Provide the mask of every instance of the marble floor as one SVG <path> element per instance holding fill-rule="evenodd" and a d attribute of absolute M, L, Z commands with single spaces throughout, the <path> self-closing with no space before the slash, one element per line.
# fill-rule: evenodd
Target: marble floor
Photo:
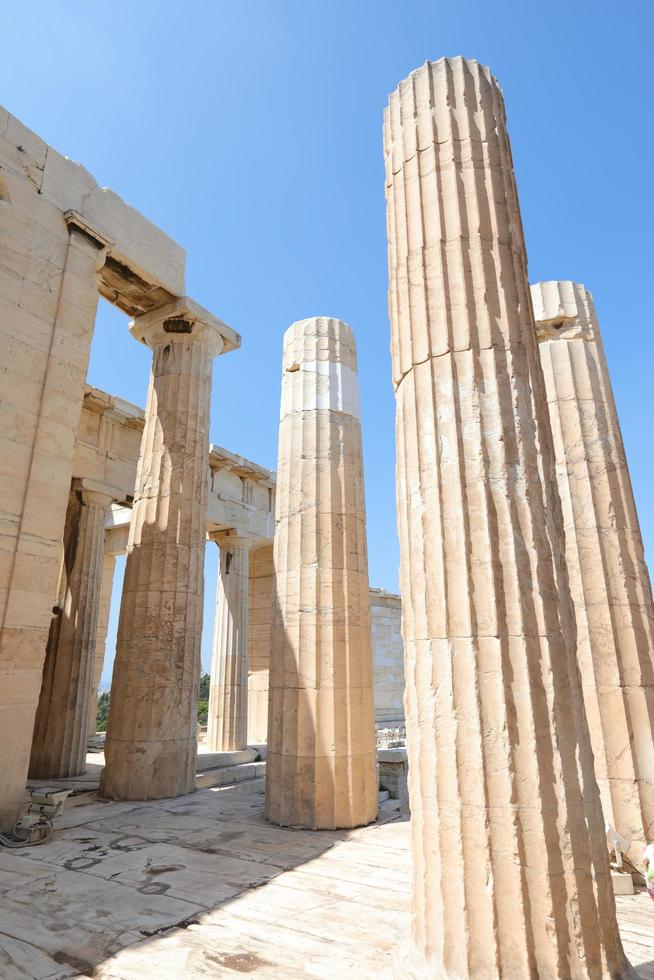
<path fill-rule="evenodd" d="M 271 827 L 263 819 L 263 780 L 256 779 L 233 786 L 200 790 L 195 795 L 154 803 L 102 803 L 90 792 L 72 798 L 52 840 L 41 846 L 10 851 L 0 848 L 0 979 L 11 980 L 81 977 L 119 980 L 173 980 L 199 977 L 314 978 L 391 978 L 393 950 L 408 928 L 409 882 L 408 823 L 400 819 L 393 800 L 382 804 L 379 823 L 353 832 L 304 832 Z M 642 978 L 654 980 L 654 903 L 643 893 L 617 901 L 626 949 Z"/>

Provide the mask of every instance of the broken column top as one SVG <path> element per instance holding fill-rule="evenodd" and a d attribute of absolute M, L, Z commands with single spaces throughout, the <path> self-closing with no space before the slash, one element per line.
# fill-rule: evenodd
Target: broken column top
<path fill-rule="evenodd" d="M 482 135 L 488 128 L 489 117 L 482 104 L 487 92 L 497 100 L 497 113 L 504 116 L 504 108 L 501 88 L 489 68 L 472 59 L 457 56 L 452 58 L 444 57 L 435 61 L 427 61 L 408 75 L 389 96 L 388 104 L 384 111 L 384 137 L 387 166 L 394 173 L 398 173 L 404 164 L 417 154 L 433 146 L 436 131 L 438 143 L 450 141 L 458 143 L 470 138 L 480 151 L 477 165 L 484 166 L 482 149 L 485 143 Z M 436 93 L 443 89 L 448 90 L 448 98 L 442 99 Z M 401 126 L 402 140 L 391 138 L 392 133 L 398 133 Z M 465 90 L 465 101 L 455 96 Z M 392 178 L 388 172 L 387 183 Z M 428 106 L 430 113 L 423 112 Z"/>
<path fill-rule="evenodd" d="M 357 374 L 356 345 L 351 327 L 343 321 L 335 318 L 318 316 L 299 321 L 291 325 L 284 334 L 281 419 L 291 412 L 323 409 L 340 412 L 359 418 L 359 400 Z"/>
<path fill-rule="evenodd" d="M 571 340 L 580 339 L 590 341 L 598 341 L 597 319 L 592 295 L 583 284 L 567 281 L 545 281 L 532 284 L 530 288 L 538 337 L 538 341 L 555 340 Z"/>

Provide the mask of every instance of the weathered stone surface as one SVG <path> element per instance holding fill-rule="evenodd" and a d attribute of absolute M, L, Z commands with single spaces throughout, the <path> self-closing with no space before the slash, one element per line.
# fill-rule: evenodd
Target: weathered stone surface
<path fill-rule="evenodd" d="M 267 738 L 270 651 L 273 602 L 273 544 L 264 544 L 251 552 L 249 565 L 248 626 L 248 744 L 265 743 Z"/>
<path fill-rule="evenodd" d="M 248 737 L 249 745 L 267 741 L 267 729 L 273 581 L 272 545 L 262 545 L 250 555 L 248 716 Z M 404 678 L 403 649 L 401 633 L 401 597 L 372 587 L 369 591 L 374 688 L 374 717 L 377 728 L 386 725 L 404 725 L 404 708 L 403 704 Z"/>
<path fill-rule="evenodd" d="M 96 734 L 98 700 L 98 694 L 103 670 L 106 651 L 106 643 L 109 621 L 116 557 L 114 553 L 109 553 L 105 550 L 102 560 L 102 566 L 95 648 L 88 716 L 88 738 Z"/>
<path fill-rule="evenodd" d="M 266 797 L 266 816 L 274 823 L 318 829 L 359 826 L 374 820 L 377 811 L 372 668 L 364 495 L 355 344 L 351 329 L 341 321 L 323 316 L 294 323 L 285 333 L 284 342 L 274 550 L 275 585 L 271 644 Z"/>
<path fill-rule="evenodd" d="M 564 518 L 567 562 L 577 621 L 577 651 L 598 781 L 606 819 L 631 843 L 630 857 L 639 864 L 645 842 L 654 840 L 654 613 L 651 588 L 622 438 L 593 300 L 586 287 L 569 281 L 536 283 L 531 290 L 553 434 L 557 476 Z"/>
<path fill-rule="evenodd" d="M 393 377 L 396 388 L 398 505 L 406 676 L 406 721 L 413 836 L 413 930 L 404 975 L 451 977 L 615 977 L 629 975 L 617 930 L 599 800 L 576 664 L 574 619 L 563 557 L 562 522 L 554 474 L 554 457 L 526 275 L 526 257 L 501 92 L 489 70 L 457 57 L 426 64 L 404 80 L 390 97 L 385 123 Z"/>
<path fill-rule="evenodd" d="M 93 692 L 93 674 L 100 603 L 105 514 L 112 497 L 74 484 L 70 496 L 64 539 L 64 555 L 58 612 L 51 624 L 39 702 L 35 720 L 29 774 L 32 779 L 62 778 L 81 774 L 85 768 L 89 713 Z"/>
<path fill-rule="evenodd" d="M 388 791 L 392 799 L 397 799 L 403 803 L 408 801 L 408 758 L 406 748 L 402 747 L 379 749 L 377 755 L 380 788 Z"/>
<path fill-rule="evenodd" d="M 97 270 L 105 258 L 105 242 L 80 225 L 74 214 L 66 217 L 43 200 L 37 189 L 44 144 L 10 119 L 0 137 L 1 184 L 0 189 L 0 436 L 2 517 L 0 521 L 0 732 L 0 831 L 11 828 L 22 806 L 49 627 L 57 591 L 64 524 L 71 482 L 76 431 L 82 405 L 86 369 L 97 304 Z"/>
<path fill-rule="evenodd" d="M 374 698 L 375 722 L 377 726 L 404 724 L 404 708 L 403 704 L 404 680 L 403 648 L 401 633 L 401 597 L 380 589 L 370 589 L 370 609 L 374 678 Z"/>
<path fill-rule="evenodd" d="M 134 335 L 153 349 L 153 363 L 131 523 L 111 695 L 111 706 L 105 750 L 106 764 L 101 785 L 103 796 L 121 799 L 151 799 L 181 795 L 194 789 L 196 742 L 196 714 L 203 604 L 203 578 L 208 480 L 207 463 L 212 360 L 228 344 L 233 347 L 235 335 L 218 320 L 185 299 L 178 304 L 139 318 L 130 325 Z"/>
<path fill-rule="evenodd" d="M 246 748 L 247 742 L 248 674 L 248 610 L 249 554 L 253 541 L 234 534 L 218 532 L 210 535 L 220 549 L 212 656 L 207 732 L 207 747 L 213 752 L 229 752 Z"/>
<path fill-rule="evenodd" d="M 9 853 L 0 850 L 0 975 L 7 980 L 25 980 L 88 976 L 101 980 L 198 980 L 202 978 L 269 980 L 372 980 L 393 980 L 392 952 L 410 928 L 410 823 L 392 818 L 398 813 L 394 800 L 382 804 L 379 822 L 357 831 L 310 833 L 265 825 L 263 818 L 263 780 L 257 779 L 221 790 L 199 790 L 193 798 L 141 804 L 98 803 L 88 793 L 70 800 L 54 839 L 45 846 Z M 645 893 L 617 898 L 622 936 L 641 980 L 654 980 L 651 901 Z"/>

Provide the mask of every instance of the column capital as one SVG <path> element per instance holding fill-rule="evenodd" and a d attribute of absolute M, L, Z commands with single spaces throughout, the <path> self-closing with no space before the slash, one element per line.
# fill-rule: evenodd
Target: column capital
<path fill-rule="evenodd" d="M 64 213 L 64 218 L 70 235 L 75 234 L 93 247 L 99 253 L 98 270 L 103 265 L 107 256 L 111 251 L 114 242 L 92 226 L 76 211 L 71 209 Z"/>
<path fill-rule="evenodd" d="M 135 338 L 152 349 L 172 343 L 189 342 L 207 344 L 212 357 L 237 349 L 241 346 L 241 338 L 239 334 L 215 316 L 188 297 L 181 297 L 165 305 L 142 315 L 131 321 L 129 330 Z"/>
<path fill-rule="evenodd" d="M 86 504 L 94 503 L 107 507 L 121 496 L 120 491 L 95 481 L 82 478 L 73 480 L 72 489 L 79 494 L 83 502 Z"/>
<path fill-rule="evenodd" d="M 235 529 L 217 530 L 207 532 L 208 539 L 215 542 L 219 546 L 221 550 L 240 549 L 249 551 L 254 545 L 258 539 L 245 533 L 242 533 Z"/>

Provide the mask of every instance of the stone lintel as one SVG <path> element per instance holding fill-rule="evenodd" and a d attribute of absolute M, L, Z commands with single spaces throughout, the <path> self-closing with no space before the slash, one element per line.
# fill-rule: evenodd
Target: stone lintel
<path fill-rule="evenodd" d="M 73 479 L 73 489 L 87 494 L 94 494 L 107 497 L 107 505 L 112 502 L 120 502 L 124 496 L 124 489 L 108 485 L 101 482 L 83 477 Z"/>
<path fill-rule="evenodd" d="M 233 453 L 213 443 L 210 447 L 209 464 L 212 472 L 223 470 L 232 472 L 243 478 L 248 479 L 270 488 L 275 488 L 276 476 L 275 472 L 261 466 L 238 454 Z"/>
<path fill-rule="evenodd" d="M 392 748 L 380 749 L 377 750 L 377 762 L 394 763 L 406 763 L 408 759 L 406 747 L 401 746 Z"/>
<path fill-rule="evenodd" d="M 124 526 L 129 527 L 131 516 L 132 508 L 121 503 L 115 503 L 108 509 L 105 525 L 105 529 L 110 529 Z"/>
<path fill-rule="evenodd" d="M 84 407 L 91 411 L 104 416 L 113 421 L 126 426 L 139 429 L 143 429 L 145 413 L 140 407 L 119 397 L 105 392 L 100 389 L 87 385 L 85 389 L 84 400 Z"/>
<path fill-rule="evenodd" d="M 186 295 L 135 318 L 130 324 L 130 330 L 135 338 L 146 344 L 146 337 L 152 337 L 160 325 L 172 342 L 177 337 L 191 334 L 194 326 L 200 323 L 208 336 L 215 339 L 216 353 L 227 353 L 241 347 L 241 335 Z"/>
<path fill-rule="evenodd" d="M 382 588 L 370 587 L 370 591 L 371 599 L 380 600 L 401 601 L 401 597 L 399 594 L 390 592 Z"/>

